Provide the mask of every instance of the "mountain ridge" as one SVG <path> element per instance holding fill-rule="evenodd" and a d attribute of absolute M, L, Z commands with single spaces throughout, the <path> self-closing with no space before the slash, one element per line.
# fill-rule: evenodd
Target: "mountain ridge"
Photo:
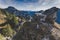
<path fill-rule="evenodd" d="M 0 24 L 1 27 L 0 27 L 1 29 L 5 29 L 4 31 L 6 30 L 6 27 L 8 29 L 8 27 L 11 27 L 13 31 L 14 30 L 17 33 L 12 35 L 13 36 L 13 38 L 11 37 L 12 39 L 14 39 L 14 40 L 19 40 L 22 39 L 25 40 L 26 39 L 28 40 L 29 39 L 35 40 L 36 39 L 36 40 L 44 40 L 45 39 L 48 40 L 49 37 L 49 40 L 51 40 L 50 36 L 54 36 L 54 38 L 53 39 L 56 39 L 56 38 L 59 39 L 59 37 L 60 35 L 57 34 L 57 32 L 60 33 L 59 29 L 60 30 L 60 27 L 58 23 L 57 24 L 55 20 L 56 20 L 57 16 L 58 13 L 57 12 L 58 12 L 59 8 L 53 7 L 47 10 L 44 11 L 34 11 L 32 12 L 32 11 L 20 11 L 14 8 L 8 7 L 7 9 L 0 9 L 0 14 L 2 14 L 2 18 L 8 22 L 5 22 L 3 24 Z M 57 31 L 55 32 L 56 34 L 54 34 L 54 30 Z M 4 18 L 4 14 L 6 16 L 6 18 Z M 9 24 L 9 26 L 4 26 Z M 11 35 L 6 35 L 6 36 L 11 36 Z M 3 35 L 6 34 L 3 32 Z M 25 38 L 25 34 L 26 34 L 26 38 Z M 0 19 L 1 19 L 1 16 L 0 16 Z M 57 38 L 56 35 L 58 35 Z M 31 14 L 33 14 L 32 16 Z M 8 33 L 10 33 L 10 31 Z M 50 33 L 52 33 L 51 35 Z M 34 34 L 32 35 L 32 34 Z M 27 35 L 29 35 L 27 36 Z M 41 37 L 42 36 L 42 38 Z M 19 38 L 19 37 L 21 37 Z M 59 13 L 60 14 L 60 13 Z M 59 16 L 58 16 L 59 17 Z M 59 19 L 59 18 L 58 18 Z M 13 33 L 13 32 L 12 32 Z M 23 35 L 22 34 L 23 34 Z M 21 36 L 22 35 L 22 36 Z M 30 36 L 31 35 L 31 36 Z M 48 35 L 48 36 L 47 36 Z M 29 36 L 29 37 L 28 37 Z M 34 37 L 34 38 L 33 38 Z M 47 37 L 47 38 L 46 38 Z"/>
<path fill-rule="evenodd" d="M 31 16 L 35 15 L 35 12 L 36 14 L 39 14 L 43 12 L 45 14 L 45 11 L 46 11 L 47 14 L 49 14 L 50 11 L 45 10 L 45 11 L 41 10 L 40 11 L 24 11 L 24 10 L 17 10 L 17 9 L 11 6 L 10 6 L 9 7 L 2 10 L 6 10 L 8 12 L 16 15 L 16 16 L 22 16 L 22 17 L 26 17 L 26 15 L 30 15 Z M 58 11 L 57 11 L 57 19 L 56 19 L 56 22 L 60 24 L 60 16 L 59 15 L 60 15 L 60 9 L 58 8 Z M 56 7 L 49 8 L 52 9 L 52 8 L 54 9 L 54 8 L 56 8 Z M 52 14 L 54 10 L 52 10 Z M 0 9 L 1 9 L 1 8 Z M 49 9 L 48 9 L 49 10 Z"/>

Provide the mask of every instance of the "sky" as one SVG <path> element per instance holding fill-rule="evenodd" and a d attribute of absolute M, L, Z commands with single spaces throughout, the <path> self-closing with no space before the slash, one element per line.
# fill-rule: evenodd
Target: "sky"
<path fill-rule="evenodd" d="M 0 8 L 6 8 L 10 6 L 12 6 L 19 10 L 31 10 L 35 11 L 40 10 L 44 10 L 48 9 L 52 7 L 56 7 L 60 8 L 60 0 L 0 0 Z"/>

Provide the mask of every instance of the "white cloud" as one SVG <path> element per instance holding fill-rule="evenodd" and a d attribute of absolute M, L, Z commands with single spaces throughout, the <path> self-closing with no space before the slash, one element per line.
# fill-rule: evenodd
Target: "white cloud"
<path fill-rule="evenodd" d="M 5 8 L 9 6 L 12 6 L 20 10 L 44 10 L 49 8 L 55 6 L 60 8 L 60 0 L 39 0 L 38 2 L 34 3 L 25 3 L 17 4 L 17 2 L 13 0 L 0 0 L 0 8 Z M 25 0 L 25 1 L 26 1 L 27 0 Z"/>

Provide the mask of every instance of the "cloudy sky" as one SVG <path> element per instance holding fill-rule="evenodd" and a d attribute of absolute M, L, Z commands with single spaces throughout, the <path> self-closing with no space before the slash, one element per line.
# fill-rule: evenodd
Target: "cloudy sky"
<path fill-rule="evenodd" d="M 56 7 L 60 8 L 60 0 L 0 0 L 0 8 L 5 8 L 9 6 L 12 6 L 19 10 L 36 10 L 34 11 L 39 10 L 45 10 L 52 7 L 56 6 Z"/>

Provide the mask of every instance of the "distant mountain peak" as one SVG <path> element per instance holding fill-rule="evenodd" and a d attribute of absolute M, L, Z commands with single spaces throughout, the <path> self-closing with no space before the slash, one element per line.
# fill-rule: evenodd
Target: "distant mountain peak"
<path fill-rule="evenodd" d="M 10 8 L 15 9 L 15 8 L 11 6 L 7 7 Z"/>
<path fill-rule="evenodd" d="M 60 8 L 54 7 L 50 8 L 56 11 Z"/>
<path fill-rule="evenodd" d="M 17 9 L 11 6 L 7 7 L 9 8 L 6 8 L 6 10 L 16 11 Z"/>
<path fill-rule="evenodd" d="M 58 8 L 56 7 L 51 7 L 54 8 Z"/>
<path fill-rule="evenodd" d="M 43 14 L 47 14 L 45 15 L 51 14 L 58 11 L 58 8 L 57 7 L 53 7 L 43 12 Z"/>

